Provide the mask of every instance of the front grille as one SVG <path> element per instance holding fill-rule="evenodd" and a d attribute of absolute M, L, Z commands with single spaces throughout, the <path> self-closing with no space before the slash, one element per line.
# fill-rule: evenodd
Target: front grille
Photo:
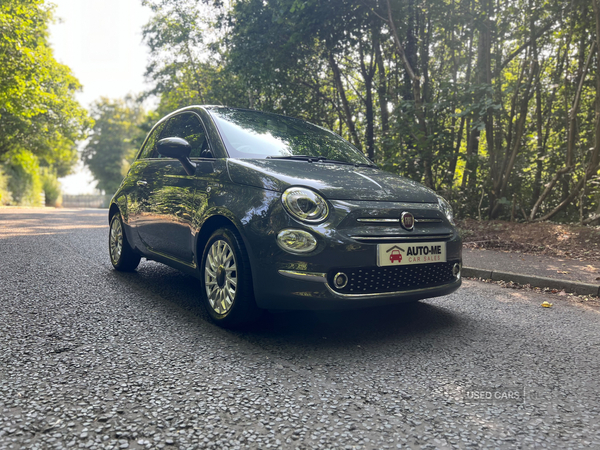
<path fill-rule="evenodd" d="M 400 223 L 400 218 L 393 218 L 373 217 L 368 218 L 357 218 L 356 221 L 360 223 L 377 224 L 389 225 L 391 223 Z M 421 224 L 430 223 L 443 223 L 443 220 L 438 218 L 415 218 L 415 223 L 423 223 Z"/>
<path fill-rule="evenodd" d="M 362 243 L 388 243 L 391 241 L 395 242 L 412 241 L 418 241 L 447 240 L 451 238 L 452 234 L 449 233 L 445 234 L 421 234 L 410 235 L 406 234 L 398 235 L 351 235 L 350 238 Z"/>
<path fill-rule="evenodd" d="M 405 266 L 375 267 L 345 269 L 341 268 L 330 271 L 327 278 L 330 286 L 336 291 L 341 293 L 352 294 L 381 293 L 403 291 L 439 286 L 453 282 L 456 278 L 452 272 L 454 264 L 459 261 L 436 263 Z M 342 289 L 337 289 L 332 281 L 337 272 L 344 272 L 348 277 L 348 284 Z"/>

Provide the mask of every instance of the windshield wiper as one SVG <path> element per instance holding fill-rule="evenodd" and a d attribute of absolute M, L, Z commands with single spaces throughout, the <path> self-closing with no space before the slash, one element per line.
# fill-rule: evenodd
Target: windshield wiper
<path fill-rule="evenodd" d="M 327 158 L 320 156 L 296 155 L 290 155 L 288 156 L 267 156 L 267 159 L 281 159 L 298 160 L 312 162 L 317 162 L 326 160 Z"/>
<path fill-rule="evenodd" d="M 375 165 L 374 164 L 364 163 L 358 163 L 346 161 L 327 159 L 323 158 L 325 159 L 319 159 L 319 162 L 328 163 L 340 164 L 347 165 L 351 165 L 357 167 L 375 167 Z"/>
<path fill-rule="evenodd" d="M 276 159 L 297 160 L 311 162 L 317 162 L 339 164 L 348 165 L 352 165 L 358 167 L 375 167 L 375 164 L 359 163 L 355 163 L 346 161 L 336 160 L 329 159 L 323 156 L 294 155 L 290 155 L 286 156 L 267 156 L 267 159 Z"/>

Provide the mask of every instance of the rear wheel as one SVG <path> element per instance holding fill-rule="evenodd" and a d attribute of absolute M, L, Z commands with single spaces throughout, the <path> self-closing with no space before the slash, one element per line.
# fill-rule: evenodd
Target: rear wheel
<path fill-rule="evenodd" d="M 220 228 L 214 232 L 207 242 L 202 258 L 201 270 L 203 285 L 203 298 L 206 309 L 214 322 L 224 327 L 234 327 L 254 321 L 259 317 L 260 311 L 257 307 L 254 299 L 249 261 L 240 237 L 228 228 Z"/>
<path fill-rule="evenodd" d="M 124 231 L 122 220 L 119 213 L 117 213 L 112 216 L 110 223 L 109 240 L 109 250 L 111 262 L 115 269 L 121 271 L 134 271 L 137 267 L 141 259 L 140 255 L 134 252 L 134 251 L 130 246 Z"/>

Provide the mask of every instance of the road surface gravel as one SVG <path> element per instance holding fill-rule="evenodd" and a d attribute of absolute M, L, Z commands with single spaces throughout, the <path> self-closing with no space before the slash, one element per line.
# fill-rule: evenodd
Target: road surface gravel
<path fill-rule="evenodd" d="M 112 270 L 107 251 L 108 224 L 105 210 L 0 209 L 0 449 L 35 448 L 139 449 L 164 448 L 254 449 L 539 448 L 600 448 L 600 379 L 600 317 L 597 311 L 542 295 L 468 280 L 456 294 L 400 307 L 332 313 L 294 312 L 272 313 L 255 329 L 227 331 L 212 325 L 198 303 L 199 281 L 157 263 L 143 261 L 136 273 L 124 274 Z M 539 307 L 545 299 L 556 304 L 552 309 Z"/>

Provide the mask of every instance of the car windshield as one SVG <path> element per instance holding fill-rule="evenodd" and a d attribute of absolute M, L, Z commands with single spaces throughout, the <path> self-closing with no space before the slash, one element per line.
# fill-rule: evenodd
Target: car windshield
<path fill-rule="evenodd" d="M 297 159 L 311 161 L 338 162 L 351 164 L 372 165 L 370 161 L 357 149 L 351 144 L 335 134 L 322 128 L 301 120 L 278 115 L 255 111 L 224 108 L 210 109 L 230 157 L 246 159 L 263 159 L 267 158 L 282 159 Z"/>

